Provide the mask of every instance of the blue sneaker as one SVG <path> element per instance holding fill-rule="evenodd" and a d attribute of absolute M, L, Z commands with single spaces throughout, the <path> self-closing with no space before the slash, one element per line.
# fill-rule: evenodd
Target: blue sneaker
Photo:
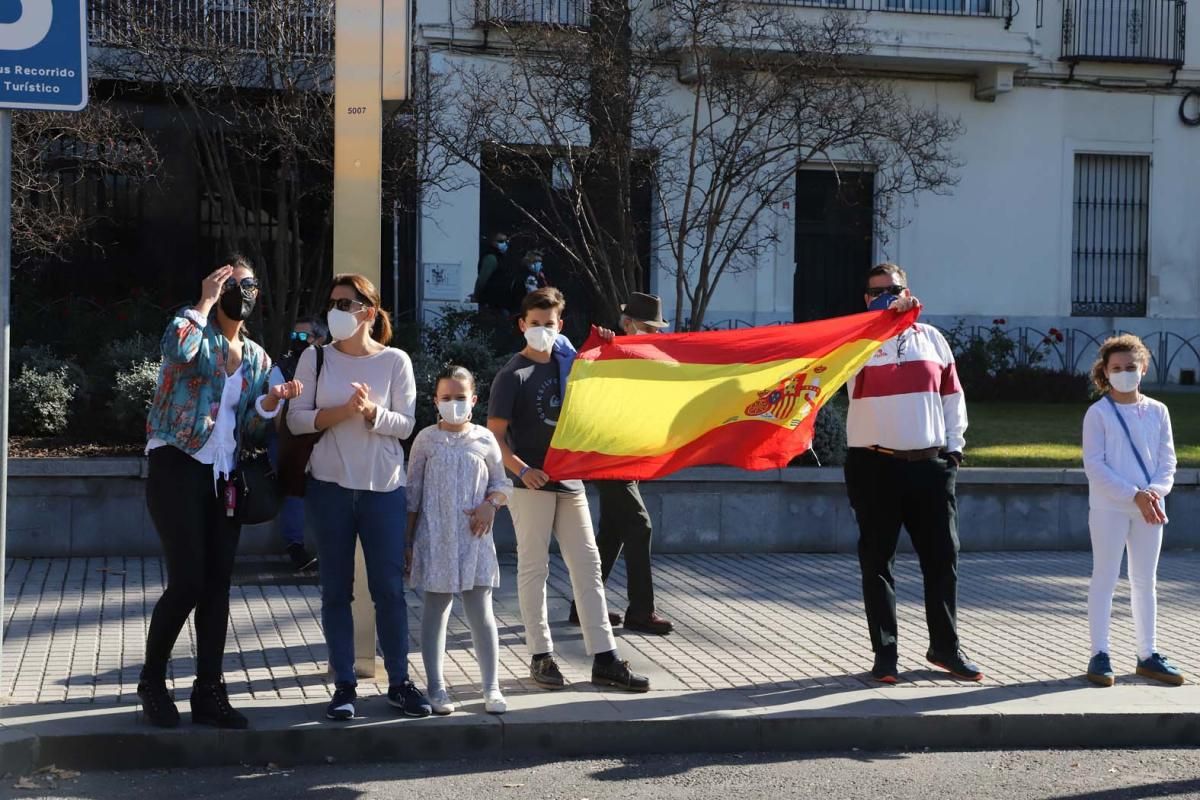
<path fill-rule="evenodd" d="M 351 720 L 355 715 L 355 709 L 356 691 L 354 685 L 344 684 L 336 687 L 334 695 L 326 710 L 326 715 L 328 719 L 340 721 Z"/>
<path fill-rule="evenodd" d="M 1136 673 L 1140 676 L 1172 685 L 1183 685 L 1184 677 L 1180 670 L 1169 662 L 1167 658 L 1158 653 L 1153 653 L 1149 658 L 1138 661 Z"/>
<path fill-rule="evenodd" d="M 1086 677 L 1093 684 L 1104 687 L 1112 687 L 1115 682 L 1115 676 L 1108 653 L 1102 651 L 1095 654 L 1090 660 Z"/>
<path fill-rule="evenodd" d="M 387 693 L 387 700 L 390 705 L 403 711 L 405 716 L 421 718 L 430 716 L 433 712 L 432 706 L 430 702 L 411 681 L 406 681 L 398 686 L 391 686 Z"/>

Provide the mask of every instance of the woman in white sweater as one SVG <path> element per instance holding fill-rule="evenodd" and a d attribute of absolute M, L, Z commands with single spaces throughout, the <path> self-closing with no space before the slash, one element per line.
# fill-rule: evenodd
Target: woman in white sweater
<path fill-rule="evenodd" d="M 430 716 L 430 704 L 408 677 L 408 624 L 404 587 L 406 512 L 406 473 L 401 440 L 413 432 L 416 388 L 410 357 L 401 350 L 387 346 L 393 333 L 376 288 L 364 275 L 336 275 L 328 306 L 328 327 L 335 344 L 323 348 L 319 373 L 316 347 L 306 350 L 296 368 L 297 378 L 313 388 L 291 404 L 286 423 L 294 434 L 322 433 L 308 462 L 307 511 L 317 530 L 323 624 L 336 691 L 326 713 L 330 719 L 344 720 L 354 717 L 356 678 L 351 605 L 356 539 L 361 540 L 371 596 L 375 605 L 377 633 L 389 679 L 388 702 L 410 716 Z"/>
<path fill-rule="evenodd" d="M 1132 609 L 1138 650 L 1137 675 L 1174 685 L 1183 684 L 1182 672 L 1156 650 L 1156 574 L 1166 521 L 1166 498 L 1172 489 L 1176 462 L 1169 412 L 1164 404 L 1141 394 L 1137 389 L 1150 364 L 1150 353 L 1138 337 L 1124 334 L 1104 341 L 1090 377 L 1102 397 L 1087 410 L 1083 425 L 1083 461 L 1089 484 L 1089 522 L 1093 555 L 1093 571 L 1089 592 L 1089 617 L 1092 653 L 1086 677 L 1096 685 L 1111 686 L 1115 681 L 1109 653 L 1110 620 L 1113 594 L 1118 580 L 1123 554 L 1127 552 Z"/>

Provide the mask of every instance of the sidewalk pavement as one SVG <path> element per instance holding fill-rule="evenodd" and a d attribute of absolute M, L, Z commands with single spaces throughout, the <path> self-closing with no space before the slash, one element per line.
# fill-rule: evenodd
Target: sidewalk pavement
<path fill-rule="evenodd" d="M 0 693 L 10 698 L 0 713 L 0 771 L 20 771 L 50 764 L 80 768 L 119 768 L 366 759 L 460 757 L 466 753 L 562 755 L 692 750 L 731 751 L 851 748 L 1069 746 L 1200 744 L 1200 686 L 1165 687 L 1137 678 L 1127 586 L 1123 581 L 1114 604 L 1113 658 L 1119 686 L 1103 691 L 1082 679 L 1089 653 L 1085 599 L 1091 557 L 1085 553 L 966 553 L 960 563 L 960 628 L 965 649 L 989 676 L 980 686 L 953 681 L 923 662 L 926 642 L 919 569 L 912 557 L 897 560 L 903 681 L 883 688 L 864 675 L 872 662 L 860 605 L 857 561 L 848 556 L 785 554 L 659 556 L 655 562 L 659 609 L 678 626 L 670 637 L 652 637 L 618 631 L 620 654 L 653 679 L 653 692 L 638 696 L 598 691 L 588 683 L 589 664 L 578 629 L 565 624 L 570 582 L 562 562 L 554 556 L 548 595 L 557 653 L 570 689 L 552 694 L 536 689 L 529 680 L 511 558 L 506 558 L 495 609 L 501 637 L 501 679 L 511 710 L 501 718 L 483 714 L 470 636 L 457 603 L 448 638 L 447 681 L 462 709 L 447 719 L 401 720 L 385 702 L 386 678 L 360 684 L 359 718 L 347 725 L 325 722 L 322 711 L 330 695 L 319 616 L 319 591 L 315 585 L 235 585 L 224 668 L 232 699 L 251 719 L 251 732 L 220 732 L 184 724 L 175 731 L 154 730 L 139 721 L 135 691 L 148 619 L 165 579 L 159 559 L 14 560 L 6 564 L 6 613 Z M 1159 647 L 1192 678 L 1200 672 L 1194 620 L 1200 617 L 1200 552 L 1166 552 L 1159 573 Z M 194 634 L 188 623 L 172 661 L 174 687 L 183 712 L 192 679 Z M 413 680 L 425 685 L 418 646 L 420 597 L 409 593 Z M 609 585 L 610 606 L 619 611 L 626 603 L 620 566 Z"/>

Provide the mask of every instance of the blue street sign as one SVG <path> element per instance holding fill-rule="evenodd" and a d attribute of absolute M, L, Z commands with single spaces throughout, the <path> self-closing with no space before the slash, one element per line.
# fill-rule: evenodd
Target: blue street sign
<path fill-rule="evenodd" d="M 85 0 L 0 0 L 0 108 L 73 111 L 81 110 L 87 103 L 87 50 Z"/>

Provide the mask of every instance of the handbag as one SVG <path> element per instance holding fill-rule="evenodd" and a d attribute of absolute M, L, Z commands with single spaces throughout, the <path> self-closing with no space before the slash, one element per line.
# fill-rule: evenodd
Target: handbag
<path fill-rule="evenodd" d="M 1132 438 L 1130 431 L 1118 408 L 1116 403 L 1110 394 L 1105 395 L 1112 406 L 1113 411 L 1123 431 L 1136 459 L 1145 479 L 1147 487 L 1152 483 L 1152 478 L 1146 465 Z"/>
<path fill-rule="evenodd" d="M 279 483 L 283 495 L 289 497 L 305 497 L 306 472 L 313 448 L 324 432 L 320 431 L 309 434 L 293 434 L 285 419 L 290 407 L 284 409 L 284 420 L 279 429 L 279 457 L 278 461 Z M 316 348 L 316 373 L 312 390 L 315 396 L 324 361 L 324 346 Z"/>
<path fill-rule="evenodd" d="M 283 496 L 277 474 L 266 451 L 246 452 L 239 449 L 241 456 L 237 466 L 229 479 L 237 490 L 234 518 L 240 525 L 253 525 L 271 521 L 277 516 L 282 504 Z"/>

